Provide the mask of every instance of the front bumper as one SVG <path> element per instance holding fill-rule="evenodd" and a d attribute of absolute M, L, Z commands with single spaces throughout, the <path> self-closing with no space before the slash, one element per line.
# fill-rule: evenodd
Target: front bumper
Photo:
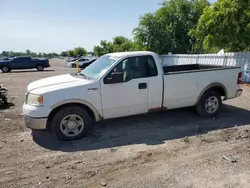
<path fill-rule="evenodd" d="M 235 94 L 235 98 L 240 97 L 242 94 L 243 90 L 242 89 L 238 89 Z"/>
<path fill-rule="evenodd" d="M 47 119 L 49 118 L 35 118 L 29 117 L 24 115 L 24 118 L 25 124 L 28 128 L 36 130 L 43 130 L 47 128 Z"/>

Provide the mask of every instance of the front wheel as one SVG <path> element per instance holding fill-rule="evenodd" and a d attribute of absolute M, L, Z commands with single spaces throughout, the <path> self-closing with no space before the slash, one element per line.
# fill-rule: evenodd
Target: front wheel
<path fill-rule="evenodd" d="M 221 108 L 222 104 L 221 95 L 218 93 L 212 90 L 208 90 L 210 91 L 205 92 L 202 97 L 201 97 L 199 102 L 196 107 L 196 109 L 197 113 L 203 117 L 213 117 L 217 116 Z"/>
<path fill-rule="evenodd" d="M 9 103 L 8 102 L 8 100 L 6 96 L 2 98 L 2 100 L 4 103 L 5 104 Z"/>
<path fill-rule="evenodd" d="M 72 64 L 71 68 L 72 66 L 72 68 L 76 68 L 76 64 Z"/>
<path fill-rule="evenodd" d="M 60 139 L 65 141 L 72 140 L 76 140 L 82 138 L 87 135 L 91 129 L 92 125 L 92 121 L 91 118 L 87 112 L 87 111 L 80 107 L 76 106 L 66 106 L 68 107 L 64 107 L 57 112 L 53 118 L 51 126 L 52 130 L 56 136 Z"/>
<path fill-rule="evenodd" d="M 7 66 L 3 66 L 1 69 L 3 73 L 7 73 L 10 72 L 10 68 Z"/>

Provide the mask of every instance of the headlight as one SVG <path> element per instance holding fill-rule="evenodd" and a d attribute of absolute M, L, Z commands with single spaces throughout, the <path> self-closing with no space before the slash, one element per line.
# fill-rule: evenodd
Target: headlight
<path fill-rule="evenodd" d="M 43 96 L 30 93 L 29 93 L 26 99 L 26 104 L 34 106 L 42 106 L 43 104 Z"/>

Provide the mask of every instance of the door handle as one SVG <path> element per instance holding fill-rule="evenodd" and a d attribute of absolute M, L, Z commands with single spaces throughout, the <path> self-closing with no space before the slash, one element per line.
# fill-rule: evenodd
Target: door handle
<path fill-rule="evenodd" d="M 139 89 L 146 89 L 147 87 L 147 83 L 139 83 L 138 86 Z"/>

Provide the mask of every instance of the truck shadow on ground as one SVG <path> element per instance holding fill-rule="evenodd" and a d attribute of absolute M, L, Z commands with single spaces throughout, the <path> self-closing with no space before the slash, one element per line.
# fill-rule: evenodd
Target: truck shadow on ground
<path fill-rule="evenodd" d="M 32 133 L 34 141 L 42 147 L 52 150 L 58 150 L 68 152 L 92 150 L 137 144 L 157 145 L 162 144 L 168 140 L 183 138 L 186 136 L 192 136 L 204 134 L 213 130 L 223 129 L 250 124 L 250 111 L 232 106 L 228 105 L 224 105 L 220 115 L 218 118 L 213 118 L 205 119 L 195 114 L 193 108 L 179 109 L 145 115 L 134 116 L 103 121 L 102 123 L 96 125 L 92 134 L 80 140 L 67 142 L 58 141 L 54 135 L 48 131 L 44 132 L 34 131 Z"/>

